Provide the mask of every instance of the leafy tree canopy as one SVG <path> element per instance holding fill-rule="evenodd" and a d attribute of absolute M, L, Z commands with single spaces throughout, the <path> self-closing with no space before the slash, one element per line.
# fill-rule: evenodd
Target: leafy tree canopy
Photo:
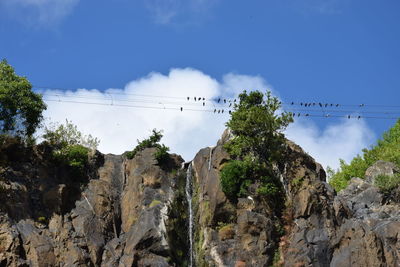
<path fill-rule="evenodd" d="M 275 176 L 273 170 L 273 164 L 279 162 L 285 145 L 285 139 L 282 132 L 293 120 L 291 113 L 283 112 L 279 111 L 281 104 L 279 100 L 268 92 L 264 95 L 262 92 L 256 91 L 248 93 L 245 90 L 239 97 L 239 104 L 235 105 L 230 119 L 227 123 L 234 137 L 224 145 L 233 159 L 224 166 L 221 172 L 221 182 L 222 188 L 226 195 L 232 199 L 246 195 L 251 184 L 258 183 L 257 195 L 274 195 L 279 193 L 281 187 L 278 180 Z"/>
<path fill-rule="evenodd" d="M 9 65 L 5 59 L 0 62 L 0 131 L 4 133 L 21 136 L 31 137 L 39 125 L 43 118 L 42 113 L 46 108 L 41 95 L 37 94 L 32 91 L 32 86 L 27 79 L 16 74 L 12 66 Z"/>
<path fill-rule="evenodd" d="M 100 142 L 98 138 L 94 137 L 91 135 L 85 135 L 76 128 L 78 127 L 70 121 L 66 120 L 65 124 L 51 124 L 50 126 L 46 126 L 43 136 L 44 140 L 53 146 L 60 148 L 65 147 L 69 145 L 80 145 L 91 149 L 96 150 Z"/>
<path fill-rule="evenodd" d="M 87 173 L 89 161 L 89 152 L 96 150 L 100 141 L 91 135 L 83 135 L 72 122 L 66 120 L 65 124 L 53 124 L 45 128 L 45 131 L 43 135 L 44 140 L 53 147 L 53 157 L 56 161 L 57 164 L 63 164 L 69 167 L 74 175 L 78 177 L 85 177 Z"/>
<path fill-rule="evenodd" d="M 262 92 L 254 91 L 248 94 L 245 90 L 239 97 L 240 102 L 235 106 L 230 119 L 227 123 L 232 132 L 234 137 L 231 141 L 227 143 L 225 147 L 231 155 L 237 158 L 242 158 L 243 156 L 250 155 L 264 161 L 271 161 L 278 160 L 282 147 L 285 143 L 284 136 L 282 132 L 293 120 L 291 113 L 283 112 L 278 112 L 282 103 L 268 91 L 265 96 Z"/>

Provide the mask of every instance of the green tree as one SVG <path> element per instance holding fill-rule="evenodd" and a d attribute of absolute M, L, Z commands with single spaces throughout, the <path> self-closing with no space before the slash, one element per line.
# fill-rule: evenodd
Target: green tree
<path fill-rule="evenodd" d="M 96 150 L 100 142 L 98 138 L 94 137 L 91 135 L 85 135 L 76 128 L 78 127 L 70 121 L 66 120 L 65 124 L 51 124 L 50 126 L 46 126 L 44 132 L 43 137 L 46 142 L 55 147 L 60 147 L 58 148 L 64 147 L 70 145 L 80 145 L 88 148 L 94 150 Z"/>
<path fill-rule="evenodd" d="M 248 93 L 245 91 L 239 95 L 239 104 L 236 104 L 227 125 L 233 134 L 233 138 L 225 144 L 225 148 L 233 159 L 225 165 L 221 171 L 221 182 L 222 188 L 226 195 L 232 199 L 245 195 L 250 184 L 258 182 L 259 186 L 257 190 L 257 194 L 262 195 L 273 195 L 279 193 L 281 187 L 279 181 L 276 177 L 272 166 L 280 161 L 285 147 L 285 139 L 283 131 L 293 120 L 292 114 L 287 112 L 280 112 L 281 102 L 269 92 L 265 94 L 255 91 Z"/>
<path fill-rule="evenodd" d="M 231 155 L 237 158 L 242 158 L 243 156 L 250 155 L 262 161 L 269 162 L 278 160 L 285 142 L 283 131 L 293 120 L 291 113 L 278 111 L 281 106 L 281 102 L 268 91 L 264 98 L 264 94 L 258 91 L 253 91 L 248 94 L 245 90 L 239 97 L 240 102 L 235 106 L 227 125 L 231 130 L 234 137 L 225 147 Z"/>
<path fill-rule="evenodd" d="M 69 167 L 74 174 L 79 177 L 84 177 L 89 163 L 89 152 L 96 150 L 100 141 L 91 135 L 83 135 L 72 122 L 66 120 L 66 124 L 54 124 L 49 127 L 46 127 L 43 135 L 44 141 L 51 145 L 53 149 L 53 156 L 58 164 L 64 164 Z"/>
<path fill-rule="evenodd" d="M 378 160 L 382 160 L 392 162 L 400 167 L 400 120 L 398 120 L 394 126 L 386 132 L 383 135 L 382 139 L 378 140 L 377 144 L 369 149 L 363 149 L 363 155 L 357 155 L 348 165 L 344 160 L 340 160 L 340 168 L 336 171 L 330 170 L 330 179 L 329 183 L 338 191 L 344 189 L 348 184 L 351 178 L 355 177 L 364 178 L 366 170 Z"/>
<path fill-rule="evenodd" d="M 0 62 L 0 132 L 25 137 L 31 137 L 43 119 L 42 113 L 46 108 L 41 95 L 37 94 L 32 91 L 32 86 L 27 79 L 16 74 L 12 66 L 9 65 L 5 59 Z"/>

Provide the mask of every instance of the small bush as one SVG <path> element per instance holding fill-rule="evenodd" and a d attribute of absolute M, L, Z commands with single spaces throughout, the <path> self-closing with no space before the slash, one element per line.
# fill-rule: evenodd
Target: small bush
<path fill-rule="evenodd" d="M 126 153 L 126 155 L 128 159 L 132 159 L 137 153 L 137 152 L 142 151 L 147 148 L 151 148 L 154 147 L 158 148 L 162 146 L 159 143 L 161 139 L 163 136 L 162 131 L 158 131 L 155 129 L 152 130 L 152 135 L 148 136 L 150 137 L 141 141 L 137 140 L 138 144 L 132 151 Z"/>
<path fill-rule="evenodd" d="M 257 189 L 257 194 L 263 196 L 271 196 L 275 195 L 281 191 L 279 186 L 274 183 L 275 182 L 270 181 L 268 182 L 266 182 L 261 186 Z"/>
<path fill-rule="evenodd" d="M 147 148 L 157 148 L 157 150 L 154 155 L 158 163 L 158 165 L 163 165 L 167 163 L 169 159 L 169 153 L 168 155 L 169 148 L 163 144 L 160 144 L 161 139 L 163 136 L 162 131 L 158 131 L 155 129 L 152 130 L 152 135 L 148 138 L 141 141 L 137 140 L 138 144 L 132 151 L 124 152 L 125 156 L 129 159 L 133 159 L 138 152 L 143 150 Z"/>
<path fill-rule="evenodd" d="M 75 174 L 80 176 L 84 175 L 85 170 L 88 165 L 88 159 L 89 149 L 81 145 L 70 145 L 54 152 L 54 156 L 56 160 L 70 167 L 75 173 Z"/>
<path fill-rule="evenodd" d="M 232 160 L 223 167 L 221 171 L 221 183 L 222 189 L 228 198 L 235 199 L 238 197 L 244 196 L 247 192 L 247 188 L 250 183 L 251 185 L 251 180 L 253 168 L 251 163 L 247 161 Z"/>
<path fill-rule="evenodd" d="M 157 149 L 157 150 L 154 155 L 159 165 L 163 165 L 164 164 L 168 161 L 169 157 L 168 150 L 169 152 L 169 147 L 168 147 L 163 144 Z"/>
<path fill-rule="evenodd" d="M 37 218 L 39 219 L 37 221 L 42 224 L 46 224 L 47 222 L 47 221 L 46 217 L 42 216 Z"/>
<path fill-rule="evenodd" d="M 153 200 L 149 206 L 151 208 L 157 205 L 161 204 L 161 201 L 157 200 Z"/>
<path fill-rule="evenodd" d="M 396 175 L 380 175 L 375 178 L 375 184 L 382 192 L 387 193 L 400 186 L 400 175 L 398 174 L 394 174 Z"/>

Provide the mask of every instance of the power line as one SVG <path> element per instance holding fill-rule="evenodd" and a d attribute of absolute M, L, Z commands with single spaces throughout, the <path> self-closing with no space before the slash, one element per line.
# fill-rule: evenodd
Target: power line
<path fill-rule="evenodd" d="M 140 94 L 112 92 L 103 92 L 96 89 L 83 89 L 89 91 L 86 93 L 98 93 L 111 96 L 115 95 L 132 96 L 147 98 L 162 98 L 182 100 L 186 101 L 190 101 L 195 100 L 196 103 L 209 102 L 213 102 L 213 104 L 228 106 L 230 104 L 234 104 L 239 98 L 232 98 L 220 96 L 221 97 L 212 97 L 212 98 L 201 96 L 172 96 L 162 95 L 144 94 Z M 312 107 L 319 107 L 323 108 L 332 107 L 338 108 L 345 107 L 354 107 L 361 108 L 365 109 L 370 107 L 383 108 L 399 108 L 400 110 L 400 105 L 393 105 L 371 104 L 353 104 L 333 103 L 317 102 L 313 101 L 309 102 L 303 102 L 294 101 L 290 102 L 280 102 L 284 106 L 289 106 Z M 55 90 L 59 90 L 71 92 L 76 92 L 78 89 L 64 88 L 58 87 L 38 86 L 34 86 L 34 90 L 35 89 L 44 95 L 49 94 L 46 92 L 42 93 L 40 89 Z M 133 101 L 131 100 L 119 100 L 122 101 Z M 123 90 L 121 89 L 112 89 L 115 90 Z M 73 97 L 64 95 L 62 96 L 69 97 Z M 94 92 L 89 90 L 96 90 Z M 83 98 L 85 96 L 79 96 Z"/>
<path fill-rule="evenodd" d="M 205 108 L 201 109 L 188 108 L 184 105 L 172 107 L 164 106 L 166 105 L 160 106 L 156 106 L 134 105 L 123 104 L 113 103 L 104 103 L 81 101 L 66 100 L 56 99 L 43 99 L 50 102 L 71 103 L 80 104 L 94 105 L 123 107 L 136 108 L 148 109 L 165 110 L 188 111 L 213 113 L 220 114 L 230 114 L 232 111 L 232 109 L 209 109 Z M 372 116 L 350 115 L 345 115 L 325 114 L 323 115 L 306 113 L 294 112 L 287 110 L 282 111 L 287 111 L 292 113 L 293 117 L 304 117 L 327 118 L 336 118 L 359 119 L 392 119 L 396 120 L 400 118 L 397 117 L 392 117 Z M 151 104 L 156 104 L 154 103 L 148 103 Z M 162 104 L 161 102 L 158 104 Z"/>
<path fill-rule="evenodd" d="M 231 103 L 227 104 L 210 103 L 206 103 L 205 101 L 195 103 L 186 101 L 155 101 L 151 99 L 139 99 L 135 98 L 131 99 L 123 99 L 110 97 L 110 98 L 101 97 L 91 96 L 73 95 L 55 94 L 45 93 L 44 96 L 56 97 L 59 101 L 62 98 L 83 99 L 88 100 L 97 100 L 110 101 L 112 105 L 119 102 L 138 103 L 165 105 L 194 106 L 192 107 L 206 107 L 224 109 L 231 109 L 235 106 Z M 322 112 L 324 116 L 328 114 L 341 113 L 351 114 L 355 113 L 360 114 L 378 114 L 391 115 L 400 114 L 400 111 L 384 111 L 370 110 L 365 108 L 361 109 L 353 110 L 346 110 L 340 109 L 340 106 L 337 106 L 337 109 L 329 109 L 324 106 L 317 109 L 315 109 L 313 105 L 310 109 L 308 104 L 307 107 L 308 108 L 298 107 L 294 105 L 290 105 L 284 110 L 294 112 L 306 112 L 306 114 L 313 112 L 318 113 Z"/>

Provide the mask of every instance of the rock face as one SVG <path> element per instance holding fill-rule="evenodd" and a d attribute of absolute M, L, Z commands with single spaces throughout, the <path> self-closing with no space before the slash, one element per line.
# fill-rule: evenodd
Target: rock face
<path fill-rule="evenodd" d="M 178 195 L 176 187 L 182 176 L 179 170 L 182 160 L 179 156 L 171 155 L 168 170 L 162 170 L 153 157 L 155 149 L 146 149 L 131 160 L 126 160 L 121 156 L 96 154 L 101 160 L 96 161 L 92 155 L 92 166 L 96 173 L 86 181 L 76 181 L 81 187 L 69 189 L 75 185 L 73 179 L 67 180 L 68 170 L 57 172 L 38 163 L 25 166 L 26 162 L 20 162 L 3 170 L 1 185 L 2 202 L 0 212 L 0 266 L 172 266 L 171 257 L 177 262 L 185 260 L 186 255 L 177 258 L 172 255 L 171 243 L 183 246 L 181 242 L 169 237 L 171 230 L 166 227 L 169 213 Z M 43 160 L 47 156 L 41 151 L 30 151 L 29 159 L 39 158 Z M 72 190 L 76 199 L 72 209 L 68 208 Z M 36 206 L 39 211 L 33 211 Z M 40 212 L 41 217 L 37 217 Z"/>
<path fill-rule="evenodd" d="M 130 160 L 121 156 L 96 153 L 91 155 L 87 177 L 75 177 L 68 169 L 52 164 L 49 156 L 52 150 L 44 145 L 28 149 L 14 142 L 0 148 L 0 243 L 0 266 L 189 266 L 188 206 L 185 191 L 188 164 L 192 164 L 192 202 L 194 218 L 194 266 L 373 266 L 400 266 L 400 205 L 396 198 L 387 199 L 374 184 L 374 178 L 381 174 L 392 175 L 399 171 L 393 163 L 379 162 L 367 170 L 366 179 L 353 178 L 349 186 L 338 194 L 327 184 L 324 169 L 294 143 L 288 141 L 285 153 L 285 161 L 276 166 L 286 195 L 285 199 L 275 200 L 276 206 L 255 194 L 232 203 L 223 193 L 220 183 L 220 171 L 230 158 L 222 146 L 230 137 L 229 131 L 226 131 L 216 146 L 202 149 L 198 152 L 193 161 L 182 166 L 183 161 L 178 155 L 170 155 L 170 161 L 164 166 L 159 166 L 154 157 L 155 149 L 145 149 Z"/>

